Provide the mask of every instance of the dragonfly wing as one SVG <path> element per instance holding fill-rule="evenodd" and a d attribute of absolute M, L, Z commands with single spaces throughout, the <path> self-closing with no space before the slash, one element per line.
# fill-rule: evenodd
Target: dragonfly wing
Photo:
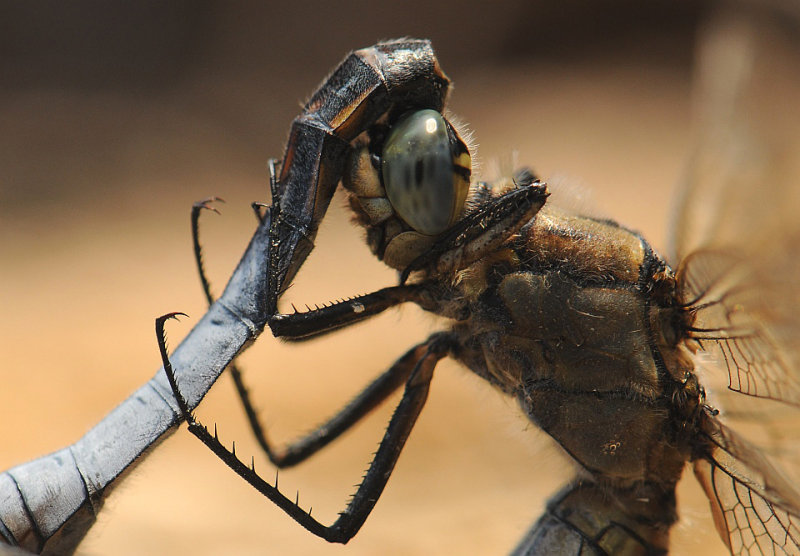
<path fill-rule="evenodd" d="M 701 435 L 706 442 L 706 452 L 694 462 L 694 470 L 710 501 L 712 512 L 717 530 L 733 554 L 800 554 L 800 494 L 770 463 L 756 448 L 734 433 L 707 412 L 701 419 Z"/>
<path fill-rule="evenodd" d="M 787 229 L 798 229 L 797 209 L 800 204 L 800 102 L 800 42 L 798 28 L 800 9 L 788 13 L 789 4 L 748 2 L 738 4 L 738 10 L 729 5 L 709 20 L 699 42 L 694 83 L 692 144 L 672 219 L 669 255 L 674 264 L 698 248 L 719 247 L 752 250 Z M 777 13 L 782 6 L 786 11 Z"/>
<path fill-rule="evenodd" d="M 747 2 L 728 7 L 709 20 L 698 47 L 693 143 L 672 225 L 672 261 L 678 261 L 679 300 L 696 316 L 690 335 L 720 366 L 727 369 L 730 389 L 741 393 L 800 405 L 800 291 L 796 284 L 800 271 L 800 101 L 800 9 L 789 13 L 789 4 Z"/>
<path fill-rule="evenodd" d="M 694 315 L 694 321 L 689 333 L 693 340 L 727 370 L 730 389 L 751 396 L 776 400 L 800 406 L 800 296 L 796 281 L 800 273 L 800 236 L 789 235 L 764 245 L 760 253 L 747 255 L 730 250 L 706 249 L 696 251 L 686 257 L 678 271 L 678 298 Z"/>

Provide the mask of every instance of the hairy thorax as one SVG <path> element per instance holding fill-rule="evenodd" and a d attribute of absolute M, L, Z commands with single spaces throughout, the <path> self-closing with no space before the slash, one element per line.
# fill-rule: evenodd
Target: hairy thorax
<path fill-rule="evenodd" d="M 449 297 L 454 300 L 440 309 L 453 317 L 459 304 L 466 317 L 454 326 L 464 348 L 456 356 L 475 372 L 517 398 L 530 419 L 556 439 L 596 479 L 625 485 L 645 481 L 674 485 L 689 454 L 685 430 L 699 403 L 700 392 L 692 372 L 692 365 L 676 332 L 683 314 L 674 299 L 674 274 L 639 235 L 608 221 L 573 216 L 546 207 L 501 249 L 452 277 Z"/>

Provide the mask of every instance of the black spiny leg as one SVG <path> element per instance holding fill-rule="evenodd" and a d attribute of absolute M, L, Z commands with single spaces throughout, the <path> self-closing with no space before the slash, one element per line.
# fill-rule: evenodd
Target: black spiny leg
<path fill-rule="evenodd" d="M 273 452 L 269 458 L 279 468 L 292 466 L 305 460 L 330 443 L 355 424 L 381 403 L 407 381 L 413 366 L 396 364 L 386 371 L 371 383 L 344 407 L 325 423 L 319 426 L 305 436 L 286 445 L 280 452 Z"/>
<path fill-rule="evenodd" d="M 156 319 L 156 332 L 164 367 L 181 412 L 189 427 L 189 431 L 197 437 L 236 473 L 300 524 L 312 533 L 331 542 L 345 543 L 356 534 L 374 507 L 383 490 L 427 398 L 430 383 L 436 363 L 452 349 L 455 341 L 451 335 L 445 333 L 435 334 L 426 341 L 414 347 L 398 360 L 384 376 L 407 377 L 404 394 L 394 413 L 384 436 L 364 478 L 348 505 L 331 526 L 323 525 L 298 505 L 297 500 L 292 501 L 256 473 L 252 462 L 249 467 L 237 458 L 234 451 L 226 448 L 220 443 L 216 435 L 212 435 L 192 416 L 176 382 L 175 375 L 167 355 L 164 326 L 166 320 L 177 315 L 173 313 Z"/>
<path fill-rule="evenodd" d="M 228 368 L 247 418 L 249 425 L 256 440 L 269 459 L 278 465 L 279 464 L 272 448 L 266 437 L 265 431 L 251 402 L 248 390 L 244 382 L 241 371 L 233 361 Z M 191 223 L 193 244 L 195 259 L 202 286 L 203 292 L 209 305 L 213 304 L 214 299 L 204 267 L 202 249 L 199 238 L 199 217 L 202 210 L 210 210 L 218 214 L 220 213 L 211 203 L 225 201 L 218 197 L 210 197 L 193 204 L 191 215 Z M 274 160 L 270 159 L 270 185 L 272 190 L 275 177 Z M 260 221 L 262 217 L 259 209 L 260 205 L 254 203 L 253 208 L 257 217 Z"/>
<path fill-rule="evenodd" d="M 276 203 L 278 182 L 277 171 L 277 160 L 271 157 L 268 161 L 269 185 L 273 207 Z M 259 223 L 263 222 L 264 214 L 263 209 L 269 208 L 271 205 L 261 202 L 253 202 L 251 206 Z"/>
<path fill-rule="evenodd" d="M 202 249 L 199 238 L 199 216 L 202 210 L 210 210 L 220 215 L 220 211 L 211 204 L 217 202 L 225 202 L 221 197 L 212 196 L 194 203 L 191 212 L 191 225 L 194 255 L 203 291 L 209 306 L 214 303 L 214 297 L 210 289 L 210 284 L 207 278 L 203 260 Z"/>
<path fill-rule="evenodd" d="M 165 322 L 170 319 L 178 320 L 178 316 L 189 316 L 181 312 L 171 312 L 157 318 L 155 322 L 155 328 L 160 354 L 167 378 L 176 400 L 181 414 L 180 418 L 184 419 L 188 422 L 195 421 L 185 399 L 179 391 L 175 375 L 168 357 L 168 351 L 164 326 Z"/>
<path fill-rule="evenodd" d="M 422 306 L 426 305 L 426 291 L 423 285 L 390 287 L 303 313 L 276 315 L 269 322 L 273 334 L 286 340 L 302 340 L 320 335 L 371 317 L 393 306 L 407 302 L 415 302 Z M 407 380 L 412 367 L 405 365 L 396 364 L 370 384 L 333 417 L 307 435 L 289 444 L 280 452 L 270 451 L 270 459 L 277 467 L 287 467 L 303 461 L 334 440 L 381 403 Z"/>
<path fill-rule="evenodd" d="M 271 200 L 273 205 L 277 204 L 278 188 L 277 159 L 271 158 L 268 161 L 269 184 L 270 188 Z"/>
<path fill-rule="evenodd" d="M 262 450 L 273 464 L 280 468 L 291 466 L 301 462 L 334 440 L 366 415 L 403 384 L 409 375 L 394 367 L 375 380 L 333 417 L 307 435 L 290 443 L 279 451 L 271 445 L 254 409 L 240 371 L 235 364 L 229 365 L 230 372 L 253 434 Z M 424 307 L 426 303 L 424 289 L 419 286 L 394 286 L 308 312 L 274 316 L 269 323 L 274 335 L 289 340 L 297 340 L 317 336 L 375 315 L 390 307 L 406 302 L 415 302 Z M 218 211 L 208 205 L 218 198 L 209 198 L 194 205 L 192 213 L 192 226 L 196 261 L 206 297 L 211 304 L 213 300 L 204 270 L 197 223 L 201 210 L 205 209 Z M 270 161 L 271 186 L 275 180 L 274 161 Z"/>

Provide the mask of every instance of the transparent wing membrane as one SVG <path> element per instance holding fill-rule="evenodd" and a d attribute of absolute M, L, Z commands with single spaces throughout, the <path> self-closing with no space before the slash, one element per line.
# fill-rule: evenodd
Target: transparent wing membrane
<path fill-rule="evenodd" d="M 733 554 L 800 554 L 800 494 L 754 447 L 725 427 L 709 414 L 705 414 L 702 422 L 703 432 L 708 442 L 707 454 L 693 464 L 695 473 L 709 498 L 715 523 L 720 534 Z"/>
<path fill-rule="evenodd" d="M 778 252 L 769 257 L 767 251 L 754 260 L 729 251 L 703 250 L 691 254 L 684 261 L 679 271 L 679 298 L 696 316 L 689 334 L 701 347 L 710 353 L 728 371 L 729 389 L 745 394 L 800 405 L 800 374 L 798 364 L 798 340 L 800 336 L 800 302 L 793 278 L 798 276 L 797 271 L 784 267 L 797 265 L 796 254 Z"/>
<path fill-rule="evenodd" d="M 684 173 L 672 222 L 670 255 L 673 262 L 681 260 L 698 248 L 730 248 L 751 252 L 787 230 L 798 229 L 798 208 L 800 204 L 800 102 L 800 34 L 797 29 L 800 13 L 770 11 L 767 4 L 753 4 L 750 9 L 729 9 L 710 19 L 699 43 L 695 77 L 693 145 Z"/>
<path fill-rule="evenodd" d="M 684 176 L 671 234 L 673 261 L 679 261 L 679 298 L 696 315 L 691 337 L 727 371 L 731 391 L 800 405 L 800 290 L 796 282 L 800 272 L 800 90 L 800 11 L 788 12 L 789 4 L 742 3 L 711 18 L 699 43 L 696 80 L 694 146 Z"/>
<path fill-rule="evenodd" d="M 789 11 L 790 3 L 739 2 L 712 17 L 700 37 L 695 80 L 693 147 L 685 170 L 672 223 L 670 259 L 678 267 L 678 300 L 695 317 L 687 332 L 691 342 L 709 355 L 711 366 L 726 370 L 730 391 L 800 407 L 800 157 L 800 10 Z M 797 409 L 728 395 L 729 417 L 739 416 L 745 430 L 759 428 L 758 449 L 730 430 L 708 411 L 700 417 L 700 443 L 693 469 L 708 496 L 717 529 L 733 554 L 800 554 L 800 496 L 792 481 L 786 480 L 766 458 L 763 444 L 776 444 L 769 453 L 778 456 L 792 453 L 796 432 Z M 796 469 L 797 458 L 782 458 Z"/>

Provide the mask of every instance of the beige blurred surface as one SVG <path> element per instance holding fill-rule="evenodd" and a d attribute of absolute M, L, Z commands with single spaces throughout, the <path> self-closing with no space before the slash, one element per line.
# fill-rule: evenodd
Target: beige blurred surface
<path fill-rule="evenodd" d="M 349 48 L 365 46 L 381 35 L 333 41 L 328 48 L 305 36 L 315 57 L 312 69 L 292 67 L 290 54 L 262 56 L 263 75 L 257 78 L 209 58 L 212 71 L 199 62 L 182 78 L 143 92 L 104 87 L 27 85 L 1 91 L 3 174 L 0 214 L 0 413 L 0 470 L 72 443 L 155 372 L 160 363 L 151 324 L 156 316 L 175 309 L 192 315 L 167 329 L 174 346 L 205 311 L 193 265 L 188 222 L 190 203 L 211 194 L 226 198 L 222 216 L 204 215 L 202 231 L 212 281 L 219 293 L 255 226 L 248 202 L 266 199 L 266 157 L 279 155 L 298 100 L 304 98 Z M 79 554 L 502 554 L 508 552 L 540 513 L 547 498 L 572 474 L 566 459 L 520 415 L 515 405 L 453 363 L 438 367 L 431 396 L 383 496 L 361 532 L 345 547 L 330 545 L 310 535 L 236 477 L 183 429 L 168 439 L 114 491 Z M 688 44 L 640 42 L 632 34 L 600 55 L 591 46 L 566 57 L 503 56 L 453 64 L 440 51 L 440 61 L 457 86 L 449 108 L 473 129 L 484 171 L 514 155 L 558 188 L 566 182 L 589 194 L 597 211 L 643 232 L 658 247 L 664 247 L 668 206 L 686 154 L 689 121 Z M 242 357 L 245 377 L 272 436 L 281 442 L 310 429 L 337 409 L 411 345 L 442 324 L 409 306 L 362 325 L 303 345 L 283 345 L 266 335 Z M 371 256 L 336 198 L 312 255 L 284 301 L 314 304 L 392 284 L 396 277 Z M 281 489 L 300 492 L 300 502 L 324 520 L 332 520 L 360 479 L 392 410 L 390 403 L 312 461 L 280 475 Z M 679 492 L 680 522 L 673 534 L 675 553 L 723 554 L 702 493 L 688 470 Z M 225 375 L 199 408 L 198 416 L 206 425 L 217 421 L 223 441 L 236 440 L 239 454 L 256 454 L 256 467 L 270 478 L 274 471 L 259 456 Z M 427 29 L 384 29 L 383 34 L 420 34 Z M 464 36 L 463 44 L 476 51 L 481 47 Z M 448 39 L 446 51 L 455 52 L 459 42 Z"/>

